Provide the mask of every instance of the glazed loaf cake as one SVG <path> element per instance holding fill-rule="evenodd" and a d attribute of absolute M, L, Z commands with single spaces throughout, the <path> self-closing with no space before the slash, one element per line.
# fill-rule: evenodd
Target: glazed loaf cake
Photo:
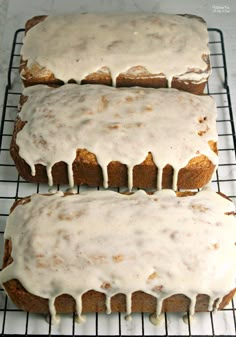
<path fill-rule="evenodd" d="M 26 34 L 21 52 L 22 59 L 20 69 L 20 75 L 26 87 L 35 84 L 61 84 L 69 82 L 115 85 L 119 86 L 170 87 L 192 92 L 196 94 L 202 93 L 210 73 L 210 68 L 208 42 L 208 35 L 206 24 L 202 18 L 193 15 L 149 14 L 145 13 L 95 14 L 89 13 L 58 16 L 41 16 L 30 19 L 26 24 Z"/>
<path fill-rule="evenodd" d="M 205 311 L 224 307 L 232 298 L 235 292 L 236 248 L 235 242 L 236 232 L 236 221 L 234 215 L 234 206 L 231 201 L 210 190 L 204 190 L 194 195 L 178 191 L 177 195 L 171 190 L 165 190 L 149 195 L 141 190 L 133 194 L 125 195 L 110 191 L 87 192 L 79 195 L 63 195 L 62 191 L 52 195 L 41 195 L 37 194 L 19 201 L 14 204 L 7 222 L 5 233 L 5 253 L 0 280 L 8 295 L 17 306 L 26 311 L 40 313 L 50 313 L 54 322 L 58 313 L 66 313 L 76 311 L 81 321 L 81 313 L 92 312 L 126 312 L 128 315 L 133 312 L 148 312 L 153 313 L 151 321 L 155 323 L 162 311 L 169 312 L 184 312 L 189 310 L 191 315 L 196 311 Z"/>
<path fill-rule="evenodd" d="M 200 188 L 207 184 L 211 179 L 218 161 L 216 145 L 217 141 L 216 122 L 216 108 L 213 99 L 208 96 L 199 96 L 173 89 L 131 88 L 115 88 L 103 85 L 85 85 L 67 84 L 57 88 L 52 88 L 42 85 L 25 88 L 21 101 L 22 107 L 16 122 L 10 150 L 20 175 L 28 181 L 40 183 L 57 184 L 68 184 L 71 186 L 85 184 L 92 186 L 117 187 L 128 186 L 130 190 L 134 187 L 159 189 L 163 188 L 184 189 L 191 189 Z"/>

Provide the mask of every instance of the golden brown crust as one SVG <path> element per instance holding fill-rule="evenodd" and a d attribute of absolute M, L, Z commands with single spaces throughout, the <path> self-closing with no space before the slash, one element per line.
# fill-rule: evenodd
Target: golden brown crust
<path fill-rule="evenodd" d="M 26 87 L 37 84 L 62 85 L 64 82 L 56 78 L 52 72 L 39 64 L 35 64 L 29 68 L 27 65 L 27 61 L 21 58 L 20 69 L 19 69 L 23 83 Z M 144 69 L 142 73 L 138 75 L 131 74 L 130 72 L 119 74 L 116 80 L 117 87 L 126 87 L 135 86 L 159 88 L 164 88 L 168 87 L 167 80 L 162 74 L 151 74 Z M 188 80 L 181 80 L 175 77 L 174 76 L 171 87 L 196 94 L 202 94 L 208 79 L 200 83 Z M 81 84 L 99 84 L 112 85 L 112 80 L 109 73 L 96 72 L 87 75 L 81 82 Z M 26 22 L 25 29 L 26 27 L 26 33 L 36 25 L 44 20 L 48 16 L 35 16 Z M 203 55 L 207 67 L 206 71 L 210 71 L 210 61 L 209 56 Z M 201 17 L 185 14 L 181 16 L 195 17 L 200 21 L 205 22 Z M 74 83 L 75 79 L 70 79 L 68 83 Z M 140 64 L 137 68 L 143 68 Z"/>
<path fill-rule="evenodd" d="M 47 15 L 42 15 L 38 16 L 35 16 L 28 20 L 27 21 L 25 25 L 25 33 L 26 33 L 32 28 L 39 23 L 44 21 L 46 19 Z"/>
<path fill-rule="evenodd" d="M 39 313 L 49 313 L 48 300 L 32 294 L 27 291 L 18 280 L 13 279 L 5 283 L 4 287 L 14 304 L 21 309 L 25 311 Z M 91 290 L 84 294 L 82 298 L 83 306 L 83 312 L 106 312 L 105 296 L 104 293 Z M 156 308 L 156 298 L 141 291 L 133 292 L 132 299 L 132 312 L 155 312 Z M 164 312 L 183 312 L 188 311 L 190 303 L 190 299 L 182 294 L 176 294 L 164 300 L 162 310 Z M 55 304 L 57 313 L 66 313 L 75 312 L 75 303 L 74 298 L 67 294 L 63 294 L 56 298 Z M 111 302 L 111 308 L 112 312 L 126 312 L 126 300 L 124 294 L 118 294 L 113 296 Z M 195 308 L 196 312 L 208 311 L 209 296 L 204 294 L 199 294 L 197 297 L 196 306 Z M 6 240 L 3 261 L 3 269 L 13 262 L 11 255 L 12 248 L 10 240 Z M 219 306 L 219 309 L 223 309 L 230 301 L 233 297 L 236 291 L 235 289 L 225 296 L 224 296 Z M 11 208 L 11 212 L 19 205 L 20 205 L 30 202 L 30 197 L 27 197 L 15 202 Z M 177 197 L 184 197 L 195 194 L 194 192 L 177 192 Z"/>
<path fill-rule="evenodd" d="M 216 166 L 204 155 L 200 155 L 190 160 L 188 164 L 179 171 L 177 187 L 180 189 L 196 189 L 204 186 L 210 181 Z M 74 181 L 75 185 L 103 186 L 103 179 L 102 170 L 97 161 L 96 155 L 84 149 L 78 149 L 76 155 L 73 165 Z M 48 183 L 46 167 L 40 164 L 35 165 L 36 171 L 35 177 L 31 175 L 31 170 L 28 164 L 19 156 L 19 148 L 16 142 L 17 133 L 24 127 L 25 123 L 18 118 L 16 121 L 10 148 L 10 152 L 19 173 L 25 180 L 36 183 Z M 157 176 L 158 170 L 153 161 L 151 153 L 148 153 L 144 161 L 138 165 L 134 166 L 133 173 L 133 187 L 148 189 L 155 189 L 157 184 Z M 108 166 L 108 183 L 110 187 L 128 187 L 128 181 L 127 166 L 117 161 L 112 161 Z M 58 162 L 53 166 L 52 171 L 53 180 L 54 184 L 68 184 L 67 164 L 63 162 Z M 173 169 L 168 163 L 163 170 L 162 188 L 172 188 Z M 208 144 L 216 154 L 217 148 L 216 143 L 212 142 Z M 22 97 L 21 103 L 26 101 L 26 98 Z"/>

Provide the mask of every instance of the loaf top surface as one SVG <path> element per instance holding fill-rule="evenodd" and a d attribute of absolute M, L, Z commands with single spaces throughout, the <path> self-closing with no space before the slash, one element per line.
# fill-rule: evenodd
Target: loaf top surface
<path fill-rule="evenodd" d="M 19 147 L 19 154 L 29 165 L 34 176 L 36 163 L 46 165 L 50 185 L 52 185 L 51 167 L 56 163 L 62 161 L 68 164 L 68 176 L 71 187 L 74 183 L 73 179 L 72 164 L 75 159 L 77 149 L 84 149 L 96 155 L 97 161 L 102 168 L 104 179 L 104 187 L 108 186 L 107 166 L 112 161 L 118 161 L 128 166 L 129 188 L 132 189 L 132 177 L 133 167 L 144 161 L 149 152 L 151 151 L 154 162 L 160 171 L 169 163 L 175 171 L 173 187 L 176 188 L 177 184 L 178 171 L 187 164 L 189 160 L 202 154 L 207 156 L 213 163 L 217 164 L 218 157 L 209 145 L 210 141 L 217 142 L 216 121 L 216 108 L 213 99 L 209 96 L 199 96 L 173 89 L 131 88 L 117 88 L 100 85 L 84 85 L 68 84 L 55 89 L 41 85 L 26 88 L 23 94 L 29 97 L 23 105 L 19 115 L 20 119 L 27 122 L 17 135 L 16 142 Z M 161 173 L 157 185 L 161 190 Z"/>
<path fill-rule="evenodd" d="M 74 79 L 79 83 L 84 77 L 104 67 L 108 67 L 114 84 L 117 76 L 135 66 L 142 66 L 150 73 L 164 75 L 170 84 L 173 76 L 179 76 L 184 80 L 203 81 L 209 76 L 209 66 L 206 61 L 206 57 L 209 53 L 208 45 L 208 34 L 205 22 L 199 17 L 188 15 L 133 13 L 101 13 L 97 14 L 87 13 L 56 16 L 50 16 L 30 29 L 24 38 L 21 53 L 23 60 L 27 60 L 27 67 L 37 64 L 53 73 L 55 77 L 65 82 Z"/>
<path fill-rule="evenodd" d="M 222 297 L 235 288 L 236 252 L 235 238 L 236 234 L 236 219 L 232 213 L 235 209 L 231 201 L 210 190 L 204 190 L 192 196 L 178 197 L 172 190 L 165 190 L 149 195 L 141 190 L 129 196 L 110 191 L 98 191 L 66 196 L 61 192 L 48 196 L 36 194 L 20 202 L 9 216 L 5 232 L 5 240 L 11 240 L 13 261 L 0 274 L 0 279 L 3 284 L 12 279 L 18 279 L 27 291 L 44 298 L 48 298 L 52 308 L 56 297 L 64 293 L 72 295 L 76 301 L 78 314 L 82 313 L 81 298 L 82 294 L 90 290 L 106 293 L 108 310 L 110 297 L 120 292 L 128 296 L 139 289 L 158 298 L 157 313 L 161 308 L 162 300 L 174 294 L 184 294 L 192 300 L 192 312 L 197 294 L 205 294 L 210 296 L 209 307 L 218 298 Z M 131 303 L 127 300 L 127 313 L 131 310 Z"/>

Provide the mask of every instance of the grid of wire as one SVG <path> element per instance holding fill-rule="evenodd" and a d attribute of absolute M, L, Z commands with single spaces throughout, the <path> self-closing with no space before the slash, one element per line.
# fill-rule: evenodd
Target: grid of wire
<path fill-rule="evenodd" d="M 23 312 L 15 307 L 7 297 L 2 289 L 0 289 L 0 332 L 2 336 L 22 335 L 27 336 L 31 335 L 48 336 L 54 335 L 77 336 L 178 336 L 236 336 L 236 314 L 234 301 L 225 309 L 217 313 L 197 313 L 193 323 L 187 312 L 187 325 L 181 318 L 183 314 L 164 314 L 163 323 L 156 327 L 151 325 L 146 314 L 134 314 L 131 322 L 125 321 L 123 313 L 113 314 L 109 316 L 95 313 L 87 315 L 87 322 L 82 325 L 75 324 L 75 314 L 63 316 L 60 326 L 54 327 L 40 316 Z M 3 234 L 6 221 L 11 205 L 17 199 L 38 192 L 47 193 L 47 186 L 29 183 L 20 178 L 10 157 L 9 149 L 20 95 L 22 90 L 22 86 L 19 77 L 20 49 L 25 29 L 18 29 L 15 34 L 13 42 L 6 87 L 0 132 L 0 257 L 2 257 L 4 244 Z M 218 113 L 217 124 L 219 139 L 218 143 L 220 164 L 212 182 L 212 188 L 227 195 L 236 203 L 236 139 L 234 122 L 227 76 L 227 70 L 223 34 L 219 29 L 209 29 L 212 73 L 206 89 L 207 93 L 213 96 L 216 102 Z M 62 185 L 57 188 L 64 190 Z"/>

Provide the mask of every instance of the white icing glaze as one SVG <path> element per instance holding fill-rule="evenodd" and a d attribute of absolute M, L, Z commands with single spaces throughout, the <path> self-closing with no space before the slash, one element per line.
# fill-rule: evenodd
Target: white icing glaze
<path fill-rule="evenodd" d="M 189 310 L 189 315 L 192 316 L 193 316 L 195 312 L 196 298 L 197 294 L 194 294 L 191 298 L 191 300 Z"/>
<path fill-rule="evenodd" d="M 77 194 L 78 190 L 77 192 L 77 188 L 68 188 L 66 191 L 66 193 L 75 194 Z"/>
<path fill-rule="evenodd" d="M 106 312 L 107 314 L 111 314 L 112 310 L 111 309 L 111 296 L 108 296 L 107 294 L 106 298 L 105 302 L 106 300 Z"/>
<path fill-rule="evenodd" d="M 185 314 L 184 314 L 182 318 L 183 318 L 183 322 L 186 324 L 189 324 L 193 322 L 194 320 L 194 315 L 191 315 L 187 313 Z"/>
<path fill-rule="evenodd" d="M 159 315 L 158 315 L 155 313 L 149 315 L 149 320 L 152 324 L 157 326 L 161 324 L 164 320 L 164 315 L 163 313 Z"/>
<path fill-rule="evenodd" d="M 60 318 L 56 313 L 55 304 L 54 306 L 55 298 L 57 297 L 50 297 L 48 302 L 49 310 L 51 318 L 51 323 L 52 325 L 57 324 L 60 322 Z"/>
<path fill-rule="evenodd" d="M 58 191 L 58 189 L 53 186 L 48 189 L 48 193 L 53 194 L 57 193 Z"/>
<path fill-rule="evenodd" d="M 77 321 L 78 323 L 82 323 L 84 319 L 82 316 L 82 297 L 83 293 L 79 293 L 74 297 L 76 304 L 76 309 L 77 317 Z"/>
<path fill-rule="evenodd" d="M 168 80 L 169 87 L 174 76 L 187 80 L 202 81 L 209 75 L 206 62 L 202 59 L 202 55 L 209 55 L 208 42 L 208 35 L 206 24 L 197 19 L 177 15 L 150 13 L 105 13 L 89 14 L 77 14 L 58 16 L 49 16 L 42 22 L 30 29 L 24 39 L 21 54 L 24 60 L 28 60 L 27 67 L 37 64 L 51 71 L 55 77 L 66 82 L 73 79 L 79 82 L 89 74 L 95 72 L 105 66 L 109 68 L 113 84 L 115 84 L 117 76 L 135 66 L 144 66 L 151 74 L 164 74 Z"/>
<path fill-rule="evenodd" d="M 184 294 L 191 299 L 190 316 L 194 313 L 196 294 L 206 294 L 210 296 L 209 306 L 219 297 L 218 305 L 222 297 L 235 288 L 236 256 L 236 221 L 234 216 L 225 214 L 235 210 L 233 203 L 209 190 L 203 190 L 194 196 L 178 198 L 173 191 L 165 190 L 149 195 L 141 190 L 131 195 L 123 195 L 110 191 L 99 191 L 64 197 L 62 192 L 49 196 L 33 195 L 30 202 L 16 207 L 8 219 L 4 238 L 12 240 L 12 254 L 13 262 L 0 272 L 0 280 L 2 284 L 11 279 L 18 279 L 27 290 L 33 294 L 49 299 L 50 311 L 54 322 L 56 316 L 54 299 L 61 294 L 66 293 L 74 297 L 79 321 L 83 310 L 81 298 L 84 293 L 92 289 L 107 294 L 107 311 L 110 312 L 110 298 L 117 293 L 124 293 L 127 298 L 126 309 L 128 316 L 131 312 L 131 294 L 138 290 L 151 294 L 157 299 L 156 320 L 160 314 L 162 300 L 174 294 Z"/>
<path fill-rule="evenodd" d="M 131 314 L 129 314 L 125 316 L 125 320 L 129 322 L 132 321 L 132 317 Z"/>
<path fill-rule="evenodd" d="M 209 298 L 208 309 L 208 311 L 212 311 L 213 309 L 214 302 L 214 298 Z"/>
<path fill-rule="evenodd" d="M 216 108 L 213 99 L 208 96 L 199 96 L 173 89 L 131 88 L 116 88 L 99 85 L 82 85 L 68 84 L 56 89 L 40 85 L 31 87 L 24 90 L 23 94 L 29 96 L 19 115 L 22 120 L 28 122 L 17 135 L 16 142 L 19 147 L 19 154 L 29 165 L 34 176 L 36 163 L 47 166 L 48 181 L 49 185 L 53 184 L 51 169 L 55 163 L 62 161 L 68 164 L 68 178 L 70 186 L 74 186 L 72 164 L 76 156 L 76 149 L 86 149 L 95 154 L 103 172 L 104 186 L 108 187 L 107 165 L 112 161 L 119 161 L 128 166 L 128 183 L 131 191 L 133 183 L 133 167 L 143 162 L 150 151 L 158 169 L 157 186 L 160 190 L 162 186 L 162 170 L 169 163 L 174 169 L 173 189 L 177 189 L 178 170 L 187 165 L 190 159 L 202 154 L 206 155 L 216 166 L 218 162 L 218 156 L 209 148 L 208 141 L 217 141 L 216 122 Z M 198 132 L 202 133 L 201 137 Z"/>
<path fill-rule="evenodd" d="M 80 324 L 86 322 L 86 316 L 84 315 L 77 315 L 75 319 L 76 323 Z"/>

